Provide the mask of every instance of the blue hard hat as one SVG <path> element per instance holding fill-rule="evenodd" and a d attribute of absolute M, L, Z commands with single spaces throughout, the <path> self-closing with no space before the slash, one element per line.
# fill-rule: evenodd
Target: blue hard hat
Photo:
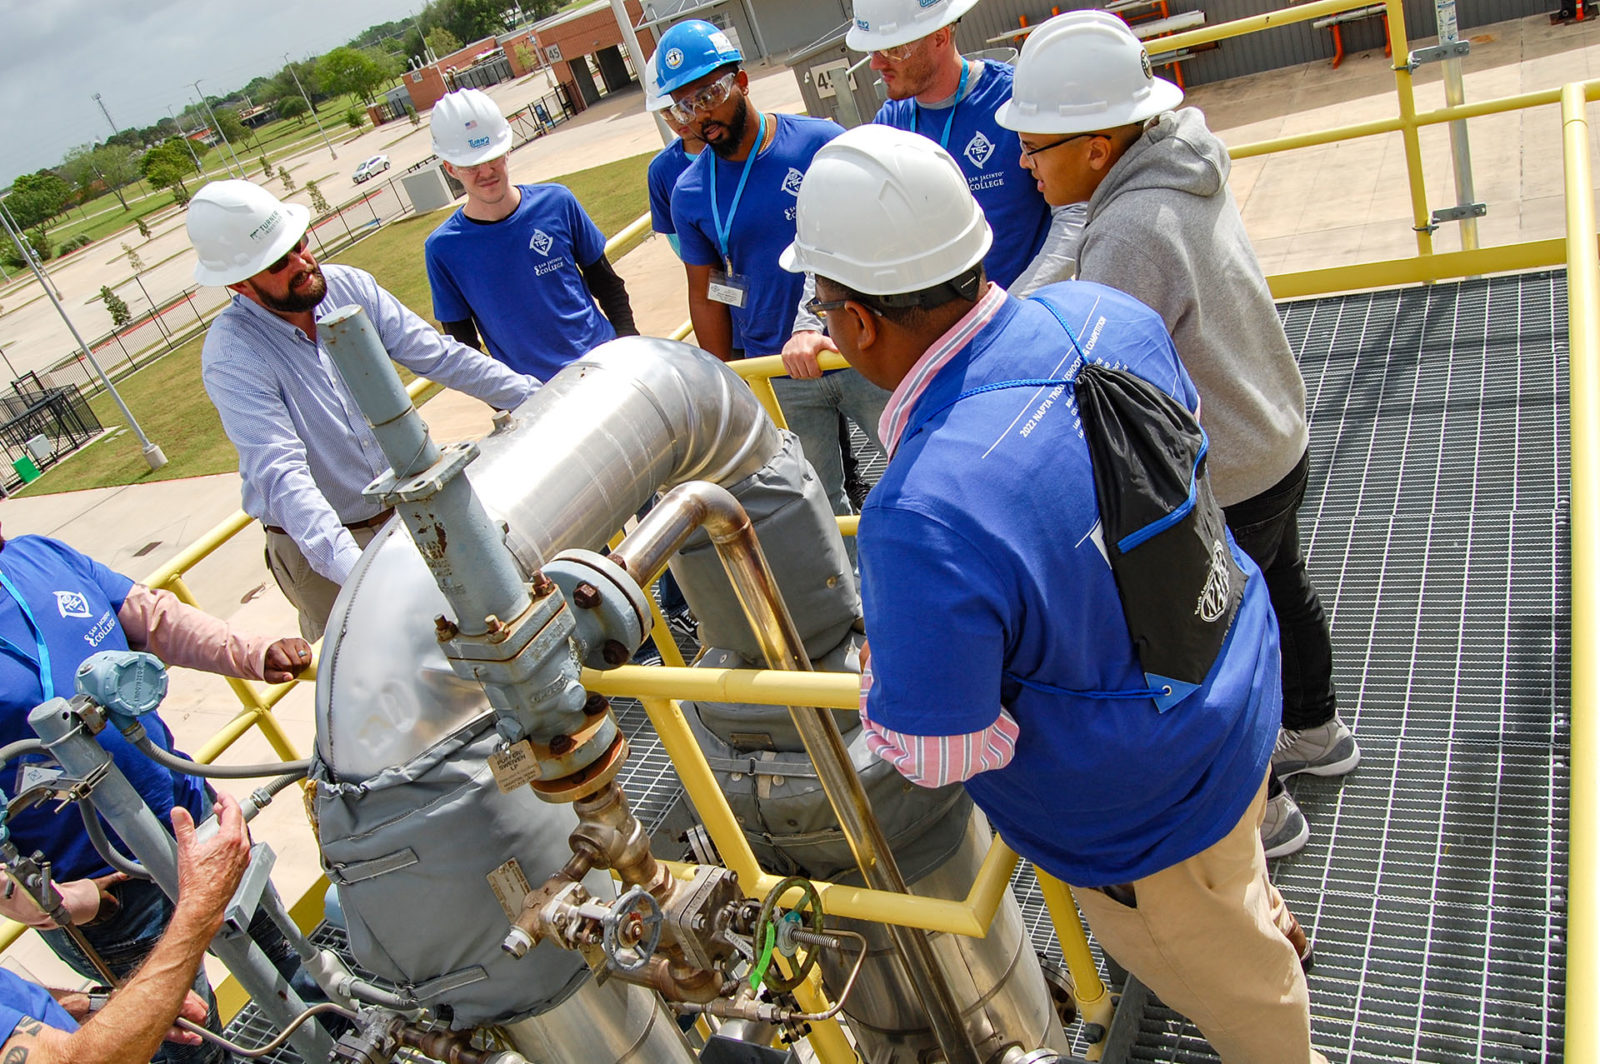
<path fill-rule="evenodd" d="M 661 94 L 669 94 L 728 64 L 742 62 L 742 54 L 725 33 L 712 24 L 702 20 L 686 20 L 672 26 L 662 37 L 657 48 L 657 84 Z"/>

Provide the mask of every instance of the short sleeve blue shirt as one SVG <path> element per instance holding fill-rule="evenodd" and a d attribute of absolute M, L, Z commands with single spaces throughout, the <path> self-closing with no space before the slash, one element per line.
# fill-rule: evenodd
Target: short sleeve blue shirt
<path fill-rule="evenodd" d="M 967 789 L 1010 845 L 1060 879 L 1084 887 L 1130 882 L 1191 857 L 1219 839 L 1238 822 L 1262 783 L 1280 719 L 1279 656 L 1275 625 L 1259 571 L 1237 547 L 1233 555 L 1247 575 L 1245 594 L 1222 653 L 1201 688 L 1163 714 L 1148 697 L 1103 700 L 1025 688 L 1020 679 L 1070 691 L 1139 691 L 1147 688 L 1103 548 L 1089 458 L 1070 387 L 999 388 L 939 408 L 969 389 L 1003 381 L 1070 377 L 1077 357 L 1061 326 L 1043 306 L 1010 298 L 968 344 L 938 370 L 912 408 L 906 432 L 860 516 L 859 553 L 864 607 L 875 678 L 868 704 L 871 719 L 904 735 L 951 736 L 985 729 L 1007 708 L 1021 728 L 1011 764 L 970 778 Z M 1199 401 L 1158 316 L 1128 296 L 1098 285 L 1066 283 L 1040 291 L 1063 311 L 1086 358 L 1130 370 L 1195 408 Z"/>
<path fill-rule="evenodd" d="M 598 308 L 579 270 L 603 257 L 606 240 L 569 190 L 558 184 L 520 185 L 521 201 L 509 217 L 490 223 L 475 222 L 458 209 L 426 239 L 425 256 L 435 315 L 440 322 L 474 320 L 491 355 L 512 369 L 545 381 L 568 364 L 617 334 Z"/>
<path fill-rule="evenodd" d="M 996 122 L 995 111 L 1012 95 L 1013 67 L 987 59 L 975 86 L 956 104 L 946 148 L 959 164 L 994 233 L 994 244 L 983 262 L 988 279 L 1008 288 L 1040 251 L 1050 226 L 1051 212 L 1032 175 L 1021 166 L 1019 135 Z M 951 110 L 923 108 L 912 99 L 886 101 L 873 121 L 915 132 L 940 142 Z"/>
<path fill-rule="evenodd" d="M 756 156 L 728 237 L 728 255 L 734 273 L 744 276 L 750 284 L 745 308 L 729 308 L 737 333 L 743 337 L 745 354 L 752 357 L 780 353 L 791 333 L 805 277 L 780 268 L 779 255 L 795 238 L 796 201 L 802 179 L 817 151 L 844 130 L 829 120 L 779 114 L 773 142 Z M 697 156 L 679 179 L 672 195 L 672 217 L 686 264 L 722 268 L 723 262 L 710 200 L 710 171 L 716 166 L 718 203 L 726 226 L 745 163 L 724 160 L 708 149 Z"/>
<path fill-rule="evenodd" d="M 678 179 L 696 157 L 688 154 L 681 138 L 675 140 L 652 159 L 647 170 L 647 183 L 653 232 L 670 235 L 676 233 L 671 216 L 671 195 Z"/>
<path fill-rule="evenodd" d="M 0 551 L 0 569 L 24 599 L 47 649 L 55 697 L 72 698 L 77 667 L 94 652 L 129 649 L 117 616 L 133 582 L 56 540 L 34 535 L 7 539 Z M 37 737 L 27 723 L 28 714 L 44 700 L 35 633 L 14 597 L 0 590 L 0 745 Z M 79 817 L 71 808 L 57 815 L 49 806 L 31 808 L 8 821 L 11 833 L 22 853 L 40 850 L 55 863 L 56 878 L 61 881 L 104 875 L 112 871 L 93 849 Z M 182 805 L 199 819 L 209 807 L 200 779 L 172 774 L 132 747 L 115 727 L 107 727 L 96 737 L 154 812 L 165 821 L 174 805 Z M 20 794 L 19 780 L 27 765 L 46 760 L 38 756 L 6 765 L 2 788 L 11 795 Z M 158 718 L 144 718 L 150 737 L 163 749 L 172 750 L 172 734 Z"/>
<path fill-rule="evenodd" d="M 0 969 L 0 1044 L 11 1038 L 18 1024 L 27 1018 L 38 1020 L 49 1026 L 69 1033 L 78 1030 L 78 1025 L 45 988 L 23 979 L 8 970 Z"/>

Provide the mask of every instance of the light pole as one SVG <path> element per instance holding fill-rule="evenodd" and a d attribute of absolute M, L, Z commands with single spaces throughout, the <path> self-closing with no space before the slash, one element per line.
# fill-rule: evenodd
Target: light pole
<path fill-rule="evenodd" d="M 337 154 L 334 148 L 321 125 L 315 106 L 299 81 L 298 77 L 288 53 L 284 53 L 286 64 L 297 87 L 306 101 L 317 129 L 329 151 L 332 158 L 337 160 Z"/>
<path fill-rule="evenodd" d="M 200 79 L 193 83 L 193 85 L 202 107 L 208 116 L 211 124 L 221 138 L 226 148 L 227 154 L 232 158 L 234 166 L 238 168 L 240 179 L 247 179 L 247 175 L 235 152 L 232 148 L 231 143 L 222 129 L 200 88 Z"/>
<path fill-rule="evenodd" d="M 133 414 L 86 344 L 55 294 L 46 286 L 46 291 L 59 315 L 68 328 L 83 354 L 94 368 L 102 383 L 114 400 L 141 446 L 143 456 L 152 471 L 159 469 L 168 462 L 160 447 L 146 437 Z M 4 226 L 8 235 L 43 281 L 42 272 L 24 248 L 25 243 L 11 221 L 8 212 L 0 209 L 0 225 Z"/>
<path fill-rule="evenodd" d="M 61 295 L 52 278 L 44 268 L 42 263 L 34 249 L 25 239 L 17 241 L 19 250 L 25 262 L 40 279 L 47 292 L 52 290 L 58 299 Z M 9 208 L 5 206 L 4 199 L 0 197 L 0 214 L 9 219 L 8 231 L 14 230 L 20 234 L 21 227 L 10 214 Z"/>
<path fill-rule="evenodd" d="M 119 131 L 106 106 L 103 101 L 100 93 L 95 93 L 91 96 L 99 106 L 107 121 L 111 128 L 114 137 Z"/>

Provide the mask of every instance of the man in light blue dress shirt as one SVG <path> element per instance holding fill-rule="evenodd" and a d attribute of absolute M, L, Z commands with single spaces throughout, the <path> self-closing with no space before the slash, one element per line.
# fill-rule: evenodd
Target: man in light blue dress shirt
<path fill-rule="evenodd" d="M 476 397 L 498 409 L 514 409 L 532 394 L 539 382 L 441 334 L 388 293 L 366 271 L 339 265 L 320 267 L 307 245 L 308 212 L 247 181 L 214 181 L 198 193 L 188 209 L 188 234 L 200 258 L 194 275 L 199 283 L 227 286 L 235 295 L 208 330 L 202 355 L 203 382 L 239 455 L 243 508 L 266 526 L 268 565 L 283 592 L 299 611 L 302 635 L 319 639 L 338 591 L 364 547 L 390 515 L 362 496 L 364 487 L 389 467 L 377 442 L 325 350 L 318 333 L 316 310 L 354 304 L 363 308 L 392 359 L 418 374 Z"/>

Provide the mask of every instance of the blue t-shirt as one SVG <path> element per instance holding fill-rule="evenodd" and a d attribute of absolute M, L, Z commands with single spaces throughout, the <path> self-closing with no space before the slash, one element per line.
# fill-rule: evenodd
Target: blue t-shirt
<path fill-rule="evenodd" d="M 671 195 L 678 179 L 697 157 L 686 152 L 683 141 L 679 138 L 666 147 L 652 159 L 647 170 L 647 182 L 653 232 L 669 235 L 676 233 L 671 214 Z"/>
<path fill-rule="evenodd" d="M 458 209 L 426 239 L 425 258 L 436 319 L 442 323 L 473 319 L 491 355 L 511 368 L 545 381 L 568 364 L 617 334 L 598 308 L 579 269 L 602 258 L 606 240 L 569 190 L 558 184 L 520 185 L 521 201 L 509 217 L 493 223 L 475 222 Z"/>
<path fill-rule="evenodd" d="M 18 1024 L 25 1018 L 39 1020 L 49 1026 L 69 1033 L 78 1030 L 78 1025 L 45 988 L 23 979 L 8 970 L 0 969 L 0 1044 L 11 1038 Z"/>
<path fill-rule="evenodd" d="M 0 569 L 26 602 L 47 649 L 55 697 L 72 698 L 76 668 L 93 653 L 129 649 L 117 616 L 133 582 L 56 540 L 37 536 L 23 536 L 6 540 L 0 552 Z M 35 633 L 13 595 L 0 589 L 0 745 L 37 737 L 27 723 L 28 714 L 45 699 Z M 56 879 L 64 881 L 109 874 L 112 870 L 93 849 L 77 812 L 69 807 L 58 814 L 50 805 L 28 809 L 9 821 L 10 832 L 23 854 L 40 850 L 54 862 Z M 172 774 L 135 749 L 115 727 L 107 727 L 96 737 L 157 816 L 166 821 L 173 806 L 182 805 L 200 820 L 210 809 L 201 779 Z M 23 765 L 45 760 L 37 756 L 7 764 L 0 785 L 8 795 L 17 796 Z M 144 724 L 152 740 L 163 749 L 172 750 L 171 733 L 159 718 L 146 716 Z"/>
<path fill-rule="evenodd" d="M 910 415 L 909 428 L 862 511 L 858 540 L 863 599 L 875 678 L 868 704 L 870 718 L 904 735 L 947 736 L 984 730 L 1005 706 L 1021 727 L 1012 763 L 968 780 L 970 794 L 1013 848 L 1057 877 L 1080 887 L 1131 882 L 1191 857 L 1223 837 L 1246 811 L 1264 778 L 1281 717 L 1280 668 L 1276 627 L 1259 570 L 1235 546 L 1234 557 L 1248 577 L 1243 600 L 1219 658 L 1201 688 L 1163 714 L 1149 698 L 1098 700 L 1025 688 L 1017 678 L 1072 691 L 1139 691 L 1147 688 L 1103 547 L 1089 458 L 1070 388 L 1016 387 L 970 396 L 917 423 L 965 390 L 1004 380 L 1070 377 L 1077 357 L 1057 320 L 1043 306 L 1008 298 L 988 324 L 932 378 Z M 1063 312 L 1087 358 L 1130 370 L 1195 408 L 1199 399 L 1158 316 L 1130 297 L 1100 285 L 1067 283 L 1040 290 Z"/>
<path fill-rule="evenodd" d="M 887 101 L 876 115 L 874 122 L 916 132 L 942 143 L 959 164 L 994 233 L 994 242 L 983 263 L 989 279 L 1008 288 L 1041 249 L 1051 222 L 1051 211 L 1031 174 L 1021 167 L 1019 135 L 996 122 L 995 111 L 1012 95 L 1013 67 L 987 59 L 976 83 L 956 105 L 953 120 L 949 109 L 925 109 L 913 99 Z M 948 140 L 943 139 L 947 119 L 951 122 Z"/>
<path fill-rule="evenodd" d="M 833 121 L 781 114 L 772 144 L 756 155 L 737 211 L 733 216 L 727 244 L 734 274 L 742 275 L 750 284 L 745 308 L 730 308 L 736 334 L 742 335 L 746 356 L 779 354 L 791 333 L 805 277 L 780 268 L 779 255 L 795 239 L 796 200 L 802 178 L 816 152 L 844 130 Z M 715 165 L 718 199 L 723 225 L 729 225 L 730 209 L 746 163 L 723 160 L 710 150 L 702 151 L 680 177 L 672 195 L 672 216 L 683 260 L 690 265 L 724 267 L 710 199 L 710 171 Z"/>

